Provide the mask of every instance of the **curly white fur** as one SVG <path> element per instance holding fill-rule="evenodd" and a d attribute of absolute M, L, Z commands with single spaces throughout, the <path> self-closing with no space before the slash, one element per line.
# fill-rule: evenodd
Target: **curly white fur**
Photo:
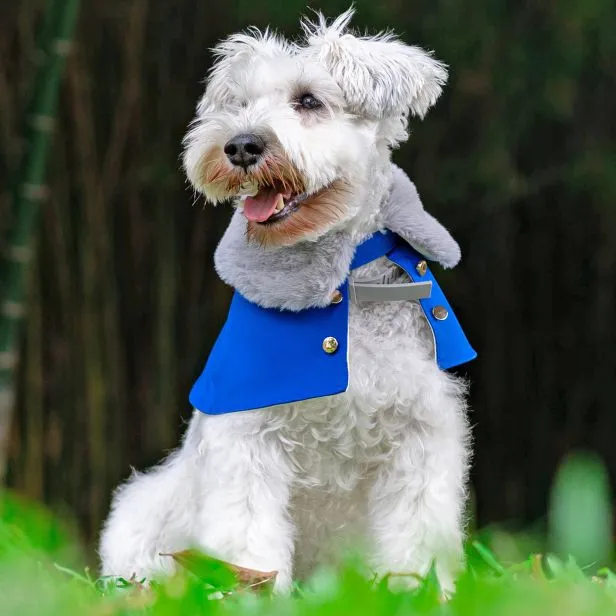
<path fill-rule="evenodd" d="M 414 302 L 351 305 L 349 325 L 350 384 L 345 394 L 260 410 L 211 417 L 195 411 L 181 448 L 158 467 L 133 477 L 117 491 L 99 546 L 104 574 L 153 577 L 173 570 L 173 560 L 162 554 L 196 546 L 238 565 L 265 571 L 278 570 L 277 589 L 288 590 L 293 576 L 305 576 L 317 565 L 337 556 L 345 545 L 363 545 L 376 572 L 426 572 L 435 558 L 440 581 L 450 590 L 461 559 L 464 499 L 469 440 L 463 382 L 437 368 L 431 334 L 420 307 Z M 255 129 L 274 135 L 309 187 L 317 189 L 342 176 L 353 185 L 346 218 L 321 236 L 305 238 L 318 246 L 338 232 L 352 238 L 354 246 L 367 235 L 389 224 L 381 206 L 392 192 L 392 168 L 388 146 L 404 138 L 408 111 L 422 115 L 437 97 L 445 77 L 443 66 L 424 52 L 383 36 L 370 40 L 343 33 L 351 14 L 346 13 L 329 28 L 322 19 L 317 26 L 306 26 L 309 36 L 304 48 L 284 42 L 270 33 L 236 35 L 218 48 L 219 57 L 188 140 L 184 166 L 194 186 L 215 201 L 226 197 L 202 182 L 197 163 L 204 150 L 240 132 Z M 418 199 L 412 214 L 398 203 L 403 223 L 397 231 L 450 267 L 457 263 L 460 252 L 448 233 L 425 213 Z M 299 85 L 308 83 L 326 102 L 329 115 L 308 123 L 289 107 L 289 93 Z M 403 274 L 384 258 L 353 272 L 356 277 L 382 275 L 394 280 Z"/>

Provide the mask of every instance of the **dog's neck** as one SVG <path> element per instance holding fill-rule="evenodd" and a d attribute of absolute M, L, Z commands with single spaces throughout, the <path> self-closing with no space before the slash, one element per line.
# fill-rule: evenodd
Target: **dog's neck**
<path fill-rule="evenodd" d="M 394 181 L 393 176 L 393 167 L 388 153 L 382 156 L 375 156 L 368 164 L 369 171 L 354 179 L 353 183 L 360 186 L 361 196 L 355 206 L 355 213 L 351 218 L 340 222 L 332 231 L 340 231 L 350 236 L 356 246 L 376 231 L 384 228 L 383 214 L 386 209 Z"/>
<path fill-rule="evenodd" d="M 445 229 L 424 210 L 414 185 L 402 170 L 391 164 L 382 178 L 387 184 L 377 203 L 345 229 L 333 229 L 315 241 L 300 242 L 292 246 L 266 249 L 246 240 L 247 221 L 240 211 L 235 212 L 215 254 L 215 267 L 220 277 L 249 300 L 265 308 L 279 308 L 297 311 L 312 307 L 325 306 L 331 302 L 331 295 L 347 278 L 356 247 L 367 235 L 382 229 L 389 229 L 400 236 L 428 258 L 438 261 L 446 267 L 453 267 L 460 258 L 458 246 Z M 380 197 L 376 193 L 384 187 L 374 182 L 374 200 Z"/>

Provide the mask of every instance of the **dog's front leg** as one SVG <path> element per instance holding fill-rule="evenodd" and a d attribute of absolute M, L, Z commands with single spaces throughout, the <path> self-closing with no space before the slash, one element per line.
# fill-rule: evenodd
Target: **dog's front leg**
<path fill-rule="evenodd" d="M 370 519 L 374 545 L 374 565 L 379 574 L 412 574 L 425 575 L 434 561 L 441 586 L 446 593 L 453 591 L 455 577 L 462 563 L 462 549 L 463 533 L 462 514 L 464 506 L 467 459 L 467 428 L 463 405 L 458 399 L 434 401 L 434 397 L 425 396 L 421 399 L 449 406 L 446 419 L 440 424 L 418 422 L 416 430 L 406 436 L 387 462 L 380 468 L 370 494 Z M 393 578 L 405 584 L 414 582 L 412 576 Z M 434 416 L 434 408 L 428 413 Z"/>
<path fill-rule="evenodd" d="M 203 417 L 202 424 L 204 466 L 201 476 L 202 505 L 195 539 L 202 549 L 233 564 L 260 571 L 278 571 L 274 589 L 280 593 L 289 590 L 292 582 L 294 529 L 288 513 L 288 507 L 292 474 L 288 460 L 281 448 L 276 433 L 262 433 L 265 410 L 213 417 Z"/>

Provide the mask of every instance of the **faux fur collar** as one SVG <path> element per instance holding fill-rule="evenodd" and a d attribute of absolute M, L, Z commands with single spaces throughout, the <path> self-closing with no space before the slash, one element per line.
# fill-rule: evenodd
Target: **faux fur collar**
<path fill-rule="evenodd" d="M 237 210 L 215 252 L 215 267 L 222 280 L 233 287 L 249 300 L 267 308 L 278 308 L 296 311 L 329 304 L 332 293 L 348 276 L 356 245 L 352 236 L 345 232 L 330 232 L 315 242 L 305 242 L 289 247 L 265 249 L 246 240 L 246 218 Z M 389 229 L 400 236 L 428 259 L 436 261 L 446 268 L 454 267 L 460 259 L 459 246 L 444 227 L 424 209 L 414 185 L 401 169 L 392 164 L 392 183 L 388 197 L 381 205 L 382 228 Z"/>

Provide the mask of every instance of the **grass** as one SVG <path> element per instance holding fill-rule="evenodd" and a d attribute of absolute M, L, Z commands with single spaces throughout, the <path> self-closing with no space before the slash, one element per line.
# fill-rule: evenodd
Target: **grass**
<path fill-rule="evenodd" d="M 182 571 L 175 577 L 147 588 L 138 580 L 94 577 L 82 564 L 83 554 L 66 529 L 40 506 L 24 503 L 6 493 L 0 502 L 0 613 L 4 616 L 58 616 L 199 615 L 328 616 L 364 614 L 390 616 L 422 614 L 449 616 L 576 616 L 616 614 L 616 575 L 604 565 L 612 563 L 613 549 L 609 490 L 604 469 L 592 459 L 577 457 L 568 461 L 559 472 L 552 494 L 548 533 L 542 543 L 550 548 L 543 554 L 522 555 L 534 539 L 494 531 L 481 533 L 482 541 L 474 539 L 468 542 L 466 568 L 458 580 L 456 593 L 445 602 L 433 569 L 411 590 L 393 592 L 388 580 L 366 579 L 359 564 L 351 562 L 339 569 L 322 569 L 287 598 L 272 596 L 269 579 L 252 579 L 243 571 L 233 571 L 219 561 L 190 551 L 177 556 Z M 565 548 L 570 554 L 556 557 Z"/>

